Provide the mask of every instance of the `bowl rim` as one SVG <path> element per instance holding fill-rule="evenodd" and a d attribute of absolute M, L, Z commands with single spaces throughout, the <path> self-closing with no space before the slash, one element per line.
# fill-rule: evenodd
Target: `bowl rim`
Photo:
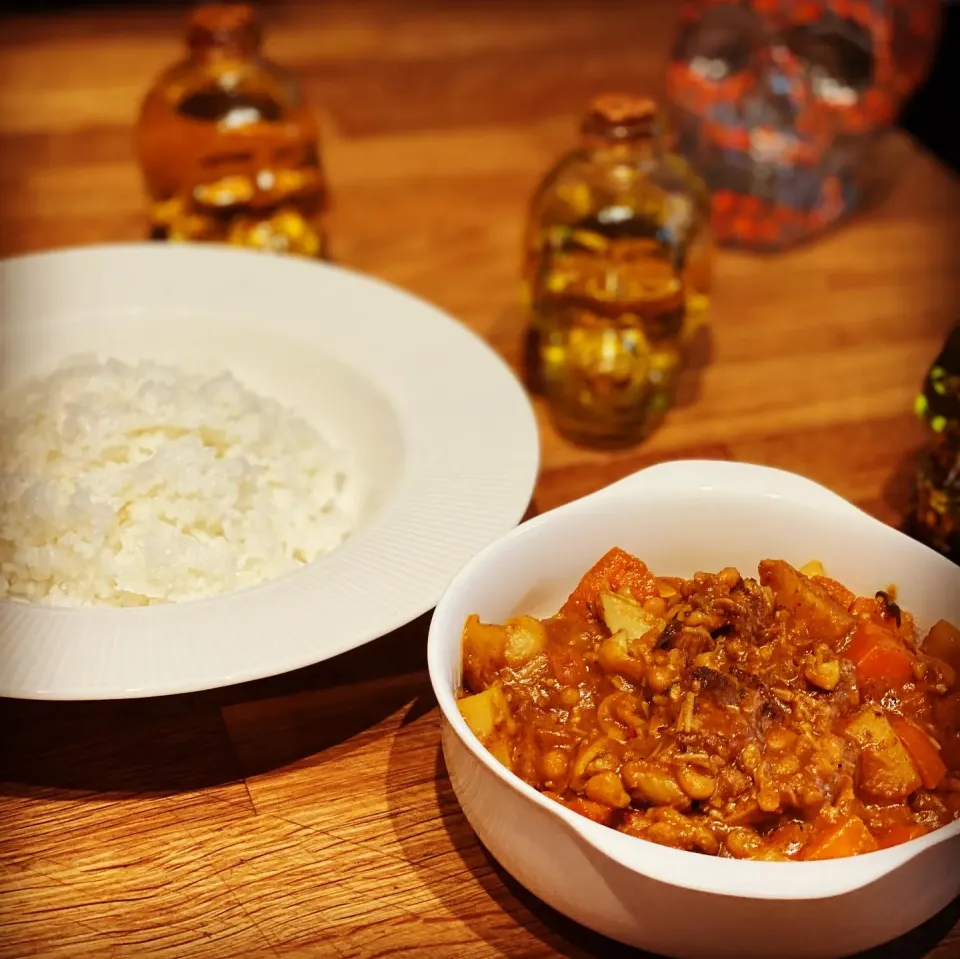
<path fill-rule="evenodd" d="M 640 875 L 686 890 L 746 899 L 790 901 L 826 899 L 848 894 L 883 878 L 927 850 L 960 837 L 960 820 L 897 846 L 850 858 L 811 862 L 762 862 L 721 858 L 664 846 L 600 825 L 548 798 L 498 762 L 470 729 L 457 708 L 455 691 L 449 684 L 446 665 L 450 647 L 461 642 L 462 624 L 450 620 L 459 591 L 494 559 L 514 545 L 573 511 L 586 512 L 617 497 L 626 499 L 655 491 L 670 496 L 698 490 L 729 489 L 810 505 L 860 523 L 876 525 L 943 563 L 943 568 L 960 583 L 960 570 L 939 554 L 881 522 L 827 488 L 795 473 L 757 464 L 719 460 L 682 460 L 664 462 L 638 471 L 602 489 L 524 522 L 478 553 L 455 577 L 434 611 L 428 638 L 428 671 L 443 722 L 482 768 L 528 803 L 557 819 L 558 823 L 607 858 Z"/>

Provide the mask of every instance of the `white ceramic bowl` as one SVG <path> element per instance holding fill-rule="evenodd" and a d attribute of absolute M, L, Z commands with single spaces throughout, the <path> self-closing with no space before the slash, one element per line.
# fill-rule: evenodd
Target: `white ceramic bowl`
<path fill-rule="evenodd" d="M 820 863 L 762 863 L 715 858 L 656 845 L 598 825 L 547 799 L 505 769 L 484 749 L 459 714 L 455 698 L 461 679 L 461 633 L 465 618 L 473 612 L 494 623 L 519 612 L 554 613 L 583 572 L 615 544 L 641 557 L 658 574 L 686 576 L 731 565 L 747 572 L 763 558 L 781 558 L 798 565 L 816 557 L 840 581 L 863 595 L 895 582 L 900 602 L 925 626 L 942 617 L 960 624 L 960 568 L 808 480 L 774 469 L 726 462 L 688 461 L 653 466 L 597 493 L 524 523 L 481 552 L 457 576 L 435 610 L 429 637 L 429 671 L 442 714 L 442 743 L 450 779 L 467 818 L 487 848 L 522 885 L 565 915 L 616 940 L 668 956 L 696 959 L 807 959 L 845 956 L 893 939 L 924 922 L 960 894 L 960 822 L 900 846 L 861 857 Z"/>
<path fill-rule="evenodd" d="M 91 352 L 128 361 L 147 359 L 197 371 L 229 370 L 254 390 L 290 406 L 353 459 L 359 481 L 357 529 L 345 544 L 283 578 L 223 597 L 143 608 L 61 609 L 0 601 L 0 695 L 57 699 L 119 698 L 179 693 L 263 677 L 315 663 L 377 638 L 430 610 L 462 563 L 521 520 L 539 469 L 538 433 L 530 404 L 514 374 L 478 336 L 431 305 L 384 283 L 337 267 L 292 258 L 214 247 L 155 243 L 83 248 L 16 258 L 0 264 L 0 386 L 7 389 L 26 376 L 46 371 L 71 354 Z"/>

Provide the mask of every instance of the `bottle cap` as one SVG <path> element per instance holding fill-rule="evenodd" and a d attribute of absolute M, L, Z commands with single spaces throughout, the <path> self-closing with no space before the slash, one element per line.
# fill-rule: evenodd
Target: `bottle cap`
<path fill-rule="evenodd" d="M 639 138 L 653 134 L 658 117 L 658 110 L 656 102 L 650 98 L 620 93 L 606 93 L 593 98 L 581 126 L 581 131 L 584 136 L 592 138 L 596 137 L 606 140 L 618 140 Z"/>
<path fill-rule="evenodd" d="M 197 50 L 223 46 L 236 47 L 250 51 L 257 49 L 261 41 L 261 28 L 256 11 L 251 4 L 209 2 L 201 4 L 192 11 L 188 19 L 187 42 L 190 49 Z"/>

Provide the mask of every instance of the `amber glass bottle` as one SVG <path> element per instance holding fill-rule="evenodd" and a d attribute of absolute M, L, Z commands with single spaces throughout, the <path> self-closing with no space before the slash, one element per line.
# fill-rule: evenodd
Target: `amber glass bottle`
<path fill-rule="evenodd" d="M 136 131 L 136 148 L 149 196 L 152 237 L 174 241 L 209 241 L 322 258 L 326 256 L 326 239 L 322 219 L 328 195 L 319 154 L 317 124 L 293 78 L 261 55 L 262 32 L 251 5 L 209 3 L 195 8 L 188 21 L 186 57 L 163 72 L 144 99 Z"/>
<path fill-rule="evenodd" d="M 533 197 L 525 243 L 525 292 L 530 315 L 526 362 L 530 386 L 545 396 L 557 430 L 575 442 L 597 446 L 626 446 L 643 438 L 669 407 L 690 333 L 707 318 L 712 261 L 708 192 L 686 160 L 668 150 L 656 104 L 648 99 L 610 93 L 596 99 L 582 122 L 580 146 L 563 156 L 545 178 Z"/>

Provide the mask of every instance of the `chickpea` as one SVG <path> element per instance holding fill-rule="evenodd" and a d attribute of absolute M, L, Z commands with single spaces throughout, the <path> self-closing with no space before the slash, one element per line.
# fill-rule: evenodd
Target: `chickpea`
<path fill-rule="evenodd" d="M 649 598 L 643 602 L 643 609 L 652 615 L 662 617 L 666 610 L 666 603 L 663 598 L 658 596 Z"/>
<path fill-rule="evenodd" d="M 622 809 L 630 806 L 630 797 L 626 792 L 619 777 L 613 771 L 605 771 L 592 776 L 586 783 L 584 789 L 587 796 L 591 800 L 616 809 Z"/>
<path fill-rule="evenodd" d="M 689 807 L 689 800 L 671 773 L 655 765 L 641 761 L 625 763 L 621 770 L 624 783 L 634 797 L 643 802 L 652 805 L 685 808 Z"/>
<path fill-rule="evenodd" d="M 760 764 L 762 760 L 762 755 L 760 750 L 756 743 L 749 743 L 740 753 L 739 764 L 744 771 L 753 772 Z"/>
<path fill-rule="evenodd" d="M 834 690 L 839 683 L 841 676 L 840 663 L 831 649 L 824 644 L 819 644 L 814 652 L 806 657 L 804 669 L 804 676 L 811 684 L 823 690 L 830 691 Z"/>
<path fill-rule="evenodd" d="M 566 776 L 568 767 L 568 760 L 566 755 L 561 749 L 551 749 L 543 755 L 541 762 L 541 771 L 544 779 L 548 782 L 555 782 L 561 780 Z"/>
<path fill-rule="evenodd" d="M 761 810 L 768 813 L 773 813 L 779 811 L 781 798 L 779 791 L 770 785 L 765 783 L 760 789 L 757 796 L 757 803 Z"/>
<path fill-rule="evenodd" d="M 647 670 L 646 677 L 647 684 L 654 693 L 664 693 L 673 685 L 677 678 L 675 670 L 668 664 L 662 665 L 653 665 Z"/>
<path fill-rule="evenodd" d="M 766 742 L 768 747 L 774 750 L 779 751 L 789 748 L 795 744 L 798 738 L 796 734 L 781 726 L 777 725 L 769 728 L 766 734 Z"/>
<path fill-rule="evenodd" d="M 541 622 L 529 616 L 522 616 L 507 621 L 506 626 L 507 638 L 504 648 L 504 658 L 508 666 L 517 669 L 527 664 L 534 656 L 543 651 L 547 642 L 545 628 Z"/>
<path fill-rule="evenodd" d="M 800 767 L 800 761 L 797 756 L 791 754 L 787 754 L 776 760 L 770 765 L 775 775 L 782 777 L 791 775 L 797 772 Z"/>
<path fill-rule="evenodd" d="M 838 660 L 831 661 L 807 666 L 804 673 L 805 677 L 814 685 L 824 690 L 831 691 L 840 683 L 840 665 Z"/>
<path fill-rule="evenodd" d="M 593 774 L 611 771 L 616 771 L 620 765 L 620 760 L 616 754 L 609 752 L 603 752 L 590 762 L 587 767 L 587 773 Z"/>
<path fill-rule="evenodd" d="M 743 827 L 734 827 L 727 835 L 725 843 L 727 850 L 736 858 L 748 858 L 754 855 L 762 845 L 762 840 L 753 830 Z"/>
<path fill-rule="evenodd" d="M 726 567 L 720 571 L 717 575 L 719 581 L 731 588 L 735 587 L 739 582 L 741 578 L 738 570 L 732 567 Z"/>
<path fill-rule="evenodd" d="M 562 705 L 567 708 L 571 708 L 579 704 L 581 699 L 581 694 L 579 689 L 575 687 L 566 687 L 561 691 L 559 699 Z"/>
<path fill-rule="evenodd" d="M 660 596 L 665 599 L 671 599 L 679 596 L 677 589 L 672 585 L 664 580 L 657 580 L 657 588 Z"/>
<path fill-rule="evenodd" d="M 618 674 L 639 682 L 644 678 L 645 665 L 642 659 L 631 656 L 629 646 L 625 632 L 621 632 L 603 640 L 598 649 L 598 663 L 607 674 Z"/>
<path fill-rule="evenodd" d="M 676 779 L 683 791 L 692 799 L 701 801 L 711 799 L 716 789 L 717 783 L 715 778 L 688 766 L 681 766 L 676 773 Z"/>

